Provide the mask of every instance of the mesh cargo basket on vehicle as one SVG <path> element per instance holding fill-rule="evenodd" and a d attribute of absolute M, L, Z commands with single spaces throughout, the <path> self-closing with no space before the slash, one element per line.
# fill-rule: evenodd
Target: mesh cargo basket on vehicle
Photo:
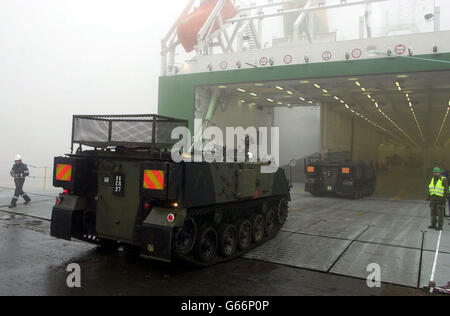
<path fill-rule="evenodd" d="M 98 148 L 104 148 L 113 146 L 136 147 L 169 147 L 176 143 L 178 140 L 171 139 L 172 131 L 178 127 L 188 127 L 188 121 L 155 115 L 111 115 L 107 116 L 73 116 L 72 146 L 73 150 L 73 144 L 85 145 Z"/>

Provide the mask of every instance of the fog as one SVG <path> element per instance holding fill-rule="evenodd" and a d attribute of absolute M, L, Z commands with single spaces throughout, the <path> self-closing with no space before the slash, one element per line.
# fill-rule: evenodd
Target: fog
<path fill-rule="evenodd" d="M 53 156 L 68 153 L 70 146 L 71 118 L 73 114 L 94 114 L 157 113 L 158 78 L 160 71 L 160 41 L 186 5 L 187 0 L 154 1 L 142 0 L 0 0 L 0 142 L 1 146 L 0 161 L 0 186 L 13 186 L 9 173 L 15 154 L 22 153 L 25 163 L 36 166 L 48 166 L 51 173 Z M 43 185 L 43 169 L 31 169 L 32 177 L 27 184 L 27 188 L 40 189 Z M 449 12 L 449 1 L 439 1 L 443 7 L 442 12 Z M 339 14 L 339 19 L 346 21 L 345 14 Z M 355 15 L 350 10 L 347 15 Z"/>
<path fill-rule="evenodd" d="M 0 155 L 0 185 L 11 186 L 12 182 L 9 173 L 16 153 L 23 154 L 25 164 L 52 167 L 52 157 L 70 152 L 71 115 L 76 114 L 88 114 L 157 113 L 158 78 L 160 71 L 160 41 L 185 6 L 185 1 L 159 1 L 137 0 L 0 0 L 0 143 L 2 149 Z M 43 185 L 43 179 L 30 178 L 27 184 L 27 188 L 40 189 Z M 31 169 L 32 176 L 43 177 L 44 169 Z"/>

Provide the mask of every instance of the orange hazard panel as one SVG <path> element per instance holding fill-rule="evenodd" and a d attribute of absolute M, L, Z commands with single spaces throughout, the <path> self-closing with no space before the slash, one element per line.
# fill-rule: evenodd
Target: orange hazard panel
<path fill-rule="evenodd" d="M 310 167 L 307 168 L 307 172 L 310 173 L 314 173 L 315 172 L 315 168 L 310 166 Z"/>
<path fill-rule="evenodd" d="M 56 180 L 61 181 L 66 181 L 70 182 L 72 179 L 72 165 L 64 164 L 57 164 L 56 167 Z"/>
<path fill-rule="evenodd" d="M 157 190 L 161 190 L 161 191 L 165 189 L 165 186 L 164 171 L 158 170 L 144 170 L 144 181 L 143 185 L 144 189 Z"/>
<path fill-rule="evenodd" d="M 350 174 L 350 168 L 342 168 L 342 173 L 345 174 Z"/>
<path fill-rule="evenodd" d="M 208 18 L 219 0 L 205 0 L 204 3 L 197 8 L 195 8 L 193 12 L 184 18 L 181 22 L 177 30 L 177 35 L 186 52 L 191 52 L 197 44 L 197 36 L 200 30 L 205 23 Z M 222 10 L 222 16 L 223 22 L 234 17 L 237 13 L 237 11 L 231 0 L 227 0 Z M 213 28 L 212 32 L 216 31 L 220 25 L 216 23 Z"/>

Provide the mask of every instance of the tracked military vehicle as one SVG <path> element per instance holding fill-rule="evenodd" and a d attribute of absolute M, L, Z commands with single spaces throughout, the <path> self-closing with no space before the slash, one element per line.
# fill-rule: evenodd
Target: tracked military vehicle
<path fill-rule="evenodd" d="M 170 156 L 174 141 L 170 138 L 173 128 L 187 125 L 187 121 L 152 115 L 135 116 L 73 116 L 72 153 L 54 160 L 54 186 L 63 189 L 52 212 L 51 235 L 64 240 L 77 239 L 107 247 L 116 247 L 119 243 L 139 247 L 141 257 L 168 262 L 178 259 L 195 265 L 206 266 L 237 257 L 274 236 L 284 224 L 288 214 L 289 186 L 282 169 L 273 174 L 260 174 L 261 163 L 207 163 L 189 162 L 175 163 Z M 73 154 L 76 144 L 79 148 Z"/>
<path fill-rule="evenodd" d="M 359 199 L 364 197 L 373 195 L 376 187 L 376 176 L 375 169 L 361 161 L 336 161 L 318 160 L 313 162 L 309 162 L 305 164 L 305 176 L 306 178 L 305 191 L 309 192 L 315 196 L 328 195 L 335 195 L 355 199 Z"/>

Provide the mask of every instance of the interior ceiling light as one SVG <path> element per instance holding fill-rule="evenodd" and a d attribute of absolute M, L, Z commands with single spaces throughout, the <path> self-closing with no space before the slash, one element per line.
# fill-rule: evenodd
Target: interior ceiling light
<path fill-rule="evenodd" d="M 435 146 L 437 145 L 440 138 L 444 129 L 445 124 L 447 120 L 449 112 L 450 112 L 450 99 L 448 105 L 448 106 L 441 126 L 435 142 Z"/>
<path fill-rule="evenodd" d="M 287 91 L 288 94 L 292 95 L 295 94 L 291 91 Z"/>
<path fill-rule="evenodd" d="M 319 89 L 321 88 L 320 85 L 316 84 L 314 84 L 315 87 Z"/>
<path fill-rule="evenodd" d="M 305 101 L 306 101 L 306 99 L 302 97 L 299 97 L 300 100 Z"/>
<path fill-rule="evenodd" d="M 420 136 L 423 142 L 425 140 L 422 129 L 417 119 L 414 109 L 413 105 L 410 98 L 409 97 L 409 93 L 406 93 L 405 95 L 406 99 L 411 111 L 411 113 L 419 131 Z M 395 84 L 400 92 L 402 91 L 401 84 L 400 86 L 399 82 L 395 82 Z"/>
<path fill-rule="evenodd" d="M 275 101 L 271 99 L 269 98 L 268 97 L 267 101 L 272 102 L 273 102 Z"/>
<path fill-rule="evenodd" d="M 284 88 L 280 86 L 276 86 L 277 89 L 283 91 L 284 89 Z"/>
<path fill-rule="evenodd" d="M 244 93 L 247 92 L 246 90 L 239 88 L 236 90 Z"/>
<path fill-rule="evenodd" d="M 249 94 L 255 97 L 258 95 L 254 93 L 251 93 Z"/>
<path fill-rule="evenodd" d="M 219 89 L 225 89 L 228 87 L 226 86 L 218 86 Z"/>
<path fill-rule="evenodd" d="M 342 99 L 342 100 L 338 97 L 336 96 L 333 98 L 341 102 L 340 103 L 344 104 L 345 108 L 349 110 L 353 113 L 359 117 L 360 117 L 374 126 L 388 134 L 395 140 L 400 143 L 402 143 L 402 141 L 396 136 L 384 128 L 374 122 L 363 115 L 350 108 L 348 104 Z M 369 99 L 371 99 L 375 104 L 378 109 L 378 104 L 375 100 L 371 98 L 371 95 L 368 95 Z M 403 129 L 402 131 L 389 117 L 390 122 L 396 126 L 404 133 Z M 379 109 L 378 110 L 387 118 L 388 118 L 386 114 Z M 415 144 L 413 140 L 405 133 L 406 136 Z M 360 86 L 359 82 L 357 82 L 357 85 Z M 366 91 L 364 87 L 362 91 Z"/>
<path fill-rule="evenodd" d="M 299 82 L 302 84 L 307 84 L 311 81 L 304 80 Z"/>
<path fill-rule="evenodd" d="M 357 80 L 355 83 L 357 86 L 361 86 L 361 85 Z"/>
<path fill-rule="evenodd" d="M 262 83 L 255 83 L 255 86 L 264 86 L 264 84 Z"/>
<path fill-rule="evenodd" d="M 394 121 L 385 113 L 378 107 L 378 104 L 374 98 L 372 101 L 374 103 L 381 115 L 382 115 L 393 125 L 412 143 L 417 147 L 419 147 L 415 141 L 402 129 L 398 126 L 398 124 Z M 362 87 L 363 91 L 365 91 L 365 88 Z M 395 138 L 396 137 L 391 134 L 389 135 L 391 135 Z"/>

